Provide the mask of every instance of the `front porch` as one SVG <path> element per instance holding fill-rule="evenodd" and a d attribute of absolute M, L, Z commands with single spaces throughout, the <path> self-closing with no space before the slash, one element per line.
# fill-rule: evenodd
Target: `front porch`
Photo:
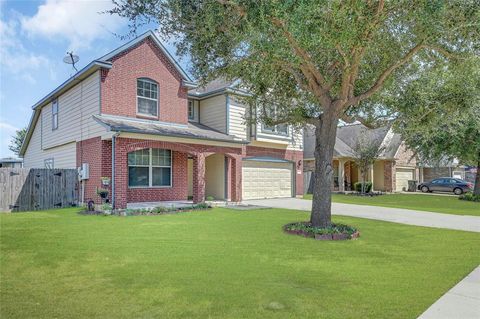
<path fill-rule="evenodd" d="M 333 191 L 340 192 L 345 192 L 354 191 L 354 187 L 355 183 L 363 181 L 362 180 L 361 172 L 353 160 L 347 158 L 341 159 L 334 159 L 333 164 L 334 177 L 333 180 Z M 377 160 L 367 173 L 366 182 L 372 182 L 372 191 L 393 191 L 392 180 L 392 166 L 391 162 L 384 160 Z"/>
<path fill-rule="evenodd" d="M 134 139 L 121 137 L 117 137 L 112 148 L 115 156 L 114 178 L 112 185 L 112 201 L 115 208 L 148 208 L 160 206 L 187 206 L 205 201 L 207 197 L 222 201 L 240 202 L 242 186 L 241 174 L 242 162 L 242 146 L 206 145 L 187 143 L 175 143 L 163 141 Z"/>

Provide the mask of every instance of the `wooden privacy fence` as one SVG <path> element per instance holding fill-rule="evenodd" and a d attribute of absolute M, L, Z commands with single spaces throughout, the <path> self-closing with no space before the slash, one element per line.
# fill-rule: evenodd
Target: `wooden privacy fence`
<path fill-rule="evenodd" d="M 10 212 L 40 210 L 55 208 L 70 207 L 78 204 L 78 173 L 76 169 L 37 169 L 15 168 L 0 168 L 0 212 Z"/>

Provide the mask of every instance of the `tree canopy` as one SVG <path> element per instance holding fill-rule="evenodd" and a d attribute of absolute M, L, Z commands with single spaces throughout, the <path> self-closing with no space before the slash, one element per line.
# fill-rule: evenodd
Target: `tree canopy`
<path fill-rule="evenodd" d="M 315 156 L 316 164 L 311 221 L 314 226 L 328 226 L 331 221 L 331 186 L 333 178 L 332 158 L 337 126 L 340 119 L 350 123 L 357 120 L 367 123 L 392 114 L 387 100 L 382 100 L 382 91 L 406 85 L 415 80 L 425 71 L 480 53 L 480 6 L 478 0 L 407 0 L 385 1 L 276 0 L 114 0 L 115 8 L 109 12 L 130 19 L 132 33 L 143 23 L 157 23 L 160 35 L 174 40 L 179 54 L 189 54 L 192 74 L 203 83 L 218 77 L 234 80 L 240 79 L 243 87 L 252 94 L 244 102 L 252 106 L 254 119 L 268 124 L 287 123 L 300 126 L 311 124 L 316 127 L 316 141 Z"/>

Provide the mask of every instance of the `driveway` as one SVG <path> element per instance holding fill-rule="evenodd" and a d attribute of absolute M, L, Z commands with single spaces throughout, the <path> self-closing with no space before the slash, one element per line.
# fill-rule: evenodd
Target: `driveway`
<path fill-rule="evenodd" d="M 402 209 L 373 206 L 332 203 L 332 214 L 379 220 L 398 223 L 412 225 L 439 228 L 476 232 L 480 232 L 480 217 L 475 216 L 455 215 Z M 311 200 L 307 200 L 295 198 L 278 198 L 274 199 L 246 200 L 242 203 L 253 205 L 307 211 L 311 211 Z"/>

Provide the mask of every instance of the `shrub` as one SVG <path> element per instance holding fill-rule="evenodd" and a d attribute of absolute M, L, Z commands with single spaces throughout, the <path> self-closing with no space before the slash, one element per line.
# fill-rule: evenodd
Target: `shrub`
<path fill-rule="evenodd" d="M 206 199 L 208 201 L 213 201 L 216 199 L 212 196 L 207 196 Z"/>
<path fill-rule="evenodd" d="M 195 205 L 194 204 L 193 209 L 205 209 L 209 208 L 209 205 L 206 203 L 200 203 Z"/>
<path fill-rule="evenodd" d="M 476 195 L 471 192 L 468 192 L 463 195 L 459 196 L 459 199 L 462 200 L 477 202 L 480 202 L 480 195 Z"/>
<path fill-rule="evenodd" d="M 351 235 L 357 231 L 357 229 L 348 225 L 340 224 L 332 224 L 331 226 L 324 228 L 319 227 L 315 227 L 308 223 L 302 222 L 292 223 L 285 226 L 284 230 L 295 231 L 303 231 L 313 235 L 318 234 L 322 235 L 325 234 L 331 234 L 346 233 Z"/>
<path fill-rule="evenodd" d="M 360 192 L 361 192 L 362 188 L 362 182 L 356 182 L 354 185 L 354 187 L 355 191 Z M 365 192 L 368 193 L 371 191 L 372 187 L 372 182 L 366 182 L 365 185 Z"/>

